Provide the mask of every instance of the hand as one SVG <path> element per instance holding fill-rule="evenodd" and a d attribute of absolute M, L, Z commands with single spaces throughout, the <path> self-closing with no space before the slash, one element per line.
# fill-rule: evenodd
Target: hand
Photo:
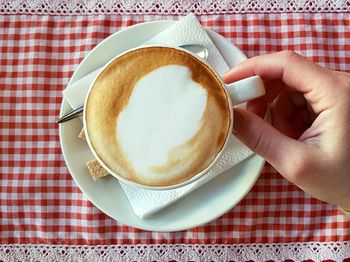
<path fill-rule="evenodd" d="M 266 96 L 247 103 L 247 110 L 238 109 L 234 110 L 235 119 L 234 128 L 235 135 L 251 149 L 264 158 L 284 177 L 318 199 L 335 204 L 350 211 L 350 74 L 329 70 L 311 62 L 290 50 L 277 53 L 255 57 L 242 62 L 227 73 L 223 78 L 227 83 L 232 82 L 255 75 L 259 75 L 265 80 Z M 270 104 L 271 112 L 271 125 L 261 118 L 265 114 L 268 103 Z"/>

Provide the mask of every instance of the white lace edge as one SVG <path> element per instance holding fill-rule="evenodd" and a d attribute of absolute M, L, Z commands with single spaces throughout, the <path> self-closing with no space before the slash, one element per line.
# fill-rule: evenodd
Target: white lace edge
<path fill-rule="evenodd" d="M 343 242 L 306 242 L 284 243 L 258 244 L 237 244 L 231 245 L 211 244 L 195 245 L 177 244 L 171 245 L 167 244 L 159 245 L 98 245 L 94 246 L 82 245 L 77 246 L 65 245 L 34 245 L 30 244 L 26 245 L 6 244 L 0 245 L 0 261 L 63 261 L 67 262 L 72 261 L 168 261 L 172 260 L 179 261 L 226 261 L 230 260 L 241 261 L 253 260 L 254 261 L 267 261 L 265 260 L 283 261 L 289 259 L 296 261 L 300 261 L 311 259 L 315 261 L 330 260 L 340 261 L 350 257 L 350 241 Z"/>
<path fill-rule="evenodd" d="M 51 15 L 80 15 L 103 14 L 146 14 L 169 15 L 183 15 L 192 12 L 197 15 L 206 14 L 223 14 L 246 13 L 272 13 L 297 12 L 318 13 L 323 12 L 327 13 L 334 12 L 350 12 L 350 0 L 248 0 L 204 0 L 200 1 L 196 0 L 192 1 L 184 0 L 149 0 L 145 1 L 139 0 L 0 0 L 0 14 L 28 14 Z"/>

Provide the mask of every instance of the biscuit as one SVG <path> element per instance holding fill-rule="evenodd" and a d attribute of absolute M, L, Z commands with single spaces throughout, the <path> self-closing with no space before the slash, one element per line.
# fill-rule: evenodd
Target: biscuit
<path fill-rule="evenodd" d="M 99 164 L 97 160 L 93 159 L 87 162 L 87 167 L 94 181 L 98 180 L 99 179 L 108 175 L 109 173 Z"/>

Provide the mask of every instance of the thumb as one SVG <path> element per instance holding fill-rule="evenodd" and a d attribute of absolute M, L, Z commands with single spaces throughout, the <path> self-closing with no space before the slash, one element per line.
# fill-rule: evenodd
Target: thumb
<path fill-rule="evenodd" d="M 234 120 L 233 131 L 234 135 L 250 148 L 254 152 L 261 156 L 267 161 L 280 173 L 286 175 L 292 170 L 295 169 L 295 166 L 305 154 L 305 145 L 298 141 L 288 137 L 283 134 L 261 118 L 253 113 L 239 108 L 234 108 Z"/>

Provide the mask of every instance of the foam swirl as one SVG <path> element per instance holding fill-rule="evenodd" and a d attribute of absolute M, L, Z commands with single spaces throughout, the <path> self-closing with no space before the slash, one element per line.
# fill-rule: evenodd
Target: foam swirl
<path fill-rule="evenodd" d="M 191 145 L 186 146 L 188 151 L 175 155 L 170 153 L 191 140 L 200 129 L 202 125 L 202 119 L 207 103 L 207 91 L 200 85 L 192 80 L 190 71 L 187 67 L 178 65 L 167 65 L 156 69 L 143 77 L 136 84 L 131 95 L 128 103 L 124 109 L 120 114 L 116 122 L 116 135 L 122 150 L 133 167 L 138 174 L 145 179 L 151 176 L 163 174 L 162 170 L 171 170 L 171 174 L 179 172 L 173 163 L 179 162 L 186 163 L 188 160 L 184 157 L 196 149 Z"/>

